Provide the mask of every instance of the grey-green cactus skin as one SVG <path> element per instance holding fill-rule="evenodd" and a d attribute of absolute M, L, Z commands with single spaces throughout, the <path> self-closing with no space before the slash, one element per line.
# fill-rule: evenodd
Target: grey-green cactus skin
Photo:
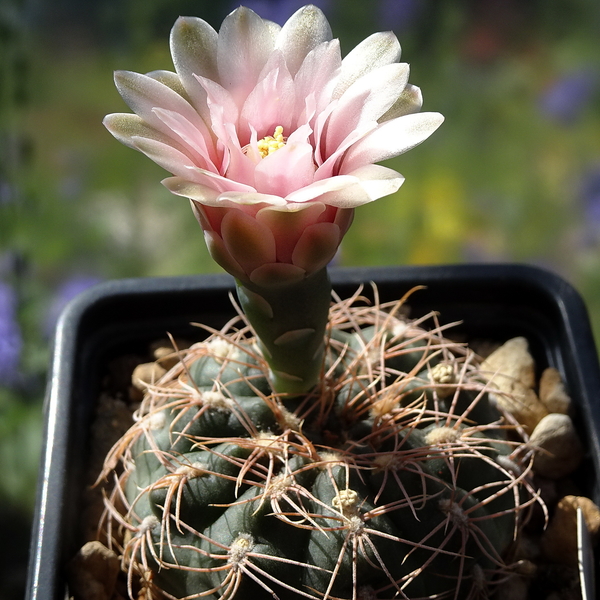
<path fill-rule="evenodd" d="M 376 310 L 371 318 L 358 314 L 354 324 L 368 322 L 360 330 L 343 322 L 329 330 L 321 385 L 311 396 L 288 398 L 270 394 L 268 368 L 250 341 L 239 335 L 228 343 L 219 336 L 190 350 L 167 387 L 151 389 L 121 457 L 125 470 L 111 499 L 113 520 L 118 504 L 131 532 L 121 546 L 125 568 L 171 598 L 298 599 L 304 597 L 338 599 L 482 597 L 506 568 L 506 559 L 524 517 L 528 487 L 515 435 L 479 380 L 473 355 L 458 345 Z"/>

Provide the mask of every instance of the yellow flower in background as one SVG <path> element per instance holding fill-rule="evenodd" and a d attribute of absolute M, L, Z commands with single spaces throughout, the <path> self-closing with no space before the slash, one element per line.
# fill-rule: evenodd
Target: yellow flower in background
<path fill-rule="evenodd" d="M 465 200 L 466 194 L 461 181 L 451 172 L 437 172 L 425 180 L 420 198 L 420 208 L 422 219 L 422 226 L 416 239 L 410 258 L 410 262 L 419 264 L 447 262 L 457 259 L 467 237 L 469 229 L 467 204 Z"/>

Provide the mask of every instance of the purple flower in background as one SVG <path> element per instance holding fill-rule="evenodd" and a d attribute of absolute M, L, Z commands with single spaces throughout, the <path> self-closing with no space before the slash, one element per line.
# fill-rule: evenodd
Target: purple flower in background
<path fill-rule="evenodd" d="M 22 340 L 20 328 L 17 319 L 17 296 L 13 288 L 6 283 L 0 281 L 0 385 L 12 385 L 16 383 L 19 378 L 19 367 L 22 344 Z"/>
<path fill-rule="evenodd" d="M 508 260 L 508 257 L 502 255 L 487 247 L 485 240 L 483 239 L 473 238 L 475 239 L 467 239 L 462 246 L 461 251 L 461 258 L 462 262 L 473 263 L 487 263 L 504 262 Z"/>
<path fill-rule="evenodd" d="M 4 180 L 0 180 L 0 206 L 12 204 L 16 199 L 17 195 L 17 191 L 11 184 Z"/>
<path fill-rule="evenodd" d="M 257 13 L 264 19 L 272 21 L 281 25 L 290 18 L 292 14 L 306 4 L 306 0 L 245 0 L 242 4 Z M 311 4 L 315 5 L 321 9 L 327 15 L 333 3 L 333 0 L 312 0 Z M 232 9 L 237 8 L 241 2 L 233 2 Z"/>
<path fill-rule="evenodd" d="M 546 116 L 563 124 L 571 124 L 577 119 L 590 100 L 596 88 L 597 78 L 588 69 L 568 74 L 556 80 L 545 90 L 540 99 L 540 109 Z"/>
<path fill-rule="evenodd" d="M 424 6 L 424 2 L 417 0 L 379 0 L 377 15 L 379 26 L 385 29 L 398 31 L 407 30 L 418 17 Z"/>
<path fill-rule="evenodd" d="M 588 169 L 583 175 L 580 180 L 578 188 L 578 197 L 581 207 L 579 213 L 581 216 L 581 224 L 578 233 L 577 243 L 579 247 L 596 249 L 600 241 L 600 164 L 599 164 Z"/>
<path fill-rule="evenodd" d="M 88 276 L 78 275 L 65 280 L 57 289 L 44 321 L 43 329 L 47 336 L 51 337 L 54 333 L 55 328 L 60 315 L 68 303 L 78 295 L 100 282 L 100 278 L 93 276 Z"/>
<path fill-rule="evenodd" d="M 584 216 L 586 221 L 595 228 L 600 228 L 600 165 L 587 173 L 582 180 L 581 189 L 581 196 L 584 207 Z"/>

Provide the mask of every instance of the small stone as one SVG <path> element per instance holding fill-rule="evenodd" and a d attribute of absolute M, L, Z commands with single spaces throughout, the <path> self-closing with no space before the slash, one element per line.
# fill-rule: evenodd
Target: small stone
<path fill-rule="evenodd" d="M 81 600 L 110 600 L 114 592 L 118 575 L 120 570 L 120 561 L 116 554 L 97 541 L 93 541 L 85 544 L 71 561 L 68 566 L 68 578 L 71 595 Z"/>
<path fill-rule="evenodd" d="M 499 407 L 507 411 L 530 433 L 538 423 L 548 412 L 537 396 L 533 389 L 535 385 L 535 365 L 532 357 L 528 350 L 528 341 L 523 337 L 516 337 L 508 341 L 488 356 L 481 364 L 481 372 L 493 388 L 497 389 L 498 393 L 491 394 L 495 399 Z"/>
<path fill-rule="evenodd" d="M 152 344 L 150 348 L 154 358 L 161 366 L 168 370 L 175 366 L 180 360 L 180 355 L 178 351 L 184 350 L 190 347 L 190 344 L 187 340 L 179 339 L 170 340 L 166 339 L 161 339 Z"/>
<path fill-rule="evenodd" d="M 155 360 L 163 367 L 168 370 L 175 366 L 179 361 L 179 357 L 177 353 L 171 348 L 162 346 L 154 349 L 153 354 Z"/>
<path fill-rule="evenodd" d="M 584 454 L 583 447 L 570 417 L 562 414 L 553 413 L 544 417 L 539 423 L 531 435 L 530 444 L 537 449 L 533 464 L 533 469 L 537 474 L 550 479 L 559 479 L 573 472 L 579 466 Z"/>
<path fill-rule="evenodd" d="M 558 503 L 565 507 L 569 507 L 572 512 L 576 513 L 576 512 L 579 507 L 582 511 L 585 522 L 593 544 L 596 544 L 600 535 L 600 509 L 590 498 L 583 496 L 576 496 L 570 495 L 565 497 Z"/>
<path fill-rule="evenodd" d="M 529 352 L 527 339 L 523 337 L 517 337 L 509 340 L 489 355 L 482 364 L 482 369 L 489 371 L 492 374 L 496 372 L 501 373 L 518 381 L 527 388 L 533 388 L 535 385 L 535 364 L 533 358 Z"/>
<path fill-rule="evenodd" d="M 571 404 L 571 400 L 569 396 L 566 392 L 565 387 L 560 374 L 557 369 L 550 367 L 544 370 L 541 376 L 539 386 L 539 396 L 540 400 L 545 406 L 549 413 L 553 413 L 568 414 Z"/>
<path fill-rule="evenodd" d="M 581 508 L 589 532 L 592 540 L 597 540 L 600 529 L 600 509 L 588 498 L 581 496 L 566 496 L 558 502 L 551 520 L 542 537 L 542 550 L 546 558 L 551 561 L 573 567 L 577 565 L 577 509 Z"/>
<path fill-rule="evenodd" d="M 166 372 L 166 369 L 157 363 L 155 361 L 151 363 L 142 363 L 135 368 L 132 375 L 132 385 L 139 390 L 145 391 L 149 385 L 156 383 Z"/>

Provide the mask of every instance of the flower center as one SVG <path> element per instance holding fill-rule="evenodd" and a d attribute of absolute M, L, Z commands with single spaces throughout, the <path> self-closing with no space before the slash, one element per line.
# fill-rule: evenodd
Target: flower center
<path fill-rule="evenodd" d="M 257 145 L 262 158 L 264 158 L 286 145 L 283 136 L 283 126 L 276 126 L 273 136 L 267 136 L 258 141 Z"/>

